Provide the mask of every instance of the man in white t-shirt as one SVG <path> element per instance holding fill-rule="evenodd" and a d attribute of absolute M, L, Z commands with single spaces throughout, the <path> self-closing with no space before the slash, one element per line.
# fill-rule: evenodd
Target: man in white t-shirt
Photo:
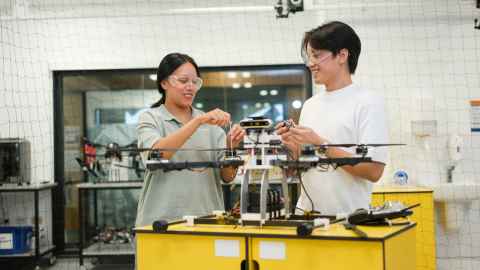
<path fill-rule="evenodd" d="M 327 143 L 335 144 L 350 143 L 356 144 L 387 143 L 388 138 L 385 113 L 384 102 L 382 98 L 352 83 L 351 75 L 355 72 L 361 49 L 361 43 L 359 38 L 351 27 L 341 22 L 330 22 L 305 33 L 302 45 L 302 56 L 311 72 L 315 83 L 325 85 L 326 91 L 317 94 L 306 101 L 302 109 L 298 126 L 288 127 L 277 125 L 277 132 L 282 138 L 283 143 L 297 155 L 302 144 L 310 144 L 319 145 Z M 301 194 L 296 208 L 306 211 L 314 210 L 327 215 L 335 215 L 341 213 L 350 213 L 359 208 L 368 208 L 371 198 L 372 183 L 378 181 L 383 173 L 387 157 L 386 149 L 382 147 L 368 149 L 368 155 L 375 162 L 367 163 L 361 163 L 354 166 L 343 166 L 336 169 L 330 168 L 326 172 L 313 168 L 302 175 L 303 185 Z M 331 158 L 352 157 L 355 149 L 349 148 L 331 147 L 326 151 L 326 155 Z"/>

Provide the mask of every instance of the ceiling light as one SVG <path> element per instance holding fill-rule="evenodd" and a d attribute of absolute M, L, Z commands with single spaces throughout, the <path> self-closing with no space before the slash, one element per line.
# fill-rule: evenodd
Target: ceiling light
<path fill-rule="evenodd" d="M 262 106 L 262 104 L 258 102 L 255 104 L 256 109 L 257 108 L 261 108 Z"/>
<path fill-rule="evenodd" d="M 201 109 L 203 108 L 203 103 L 198 102 L 198 103 L 195 104 L 195 107 Z"/>
<path fill-rule="evenodd" d="M 156 81 L 157 79 L 157 75 L 155 74 L 150 74 L 149 77 L 151 80 Z"/>
<path fill-rule="evenodd" d="M 237 73 L 235 72 L 227 72 L 227 77 L 231 79 L 233 79 L 237 77 Z"/>
<path fill-rule="evenodd" d="M 292 107 L 295 109 L 300 109 L 302 106 L 302 102 L 299 100 L 294 100 L 292 103 Z"/>
<path fill-rule="evenodd" d="M 264 96 L 268 95 L 268 91 L 266 90 L 262 90 L 259 92 L 260 96 Z"/>
<path fill-rule="evenodd" d="M 242 107 L 243 110 L 247 110 L 248 109 L 248 105 L 247 104 L 243 104 Z"/>
<path fill-rule="evenodd" d="M 240 86 L 240 83 L 233 83 L 232 86 L 235 90 L 236 89 L 240 88 L 241 84 Z"/>
<path fill-rule="evenodd" d="M 251 88 L 252 87 L 252 83 L 250 82 L 246 82 L 245 84 L 244 82 L 244 87 L 247 88 Z"/>
<path fill-rule="evenodd" d="M 278 95 L 278 90 L 274 89 L 272 90 L 270 90 L 270 95 L 274 96 Z"/>
<path fill-rule="evenodd" d="M 251 73 L 249 72 L 242 72 L 242 77 L 245 78 L 250 78 L 251 77 Z"/>

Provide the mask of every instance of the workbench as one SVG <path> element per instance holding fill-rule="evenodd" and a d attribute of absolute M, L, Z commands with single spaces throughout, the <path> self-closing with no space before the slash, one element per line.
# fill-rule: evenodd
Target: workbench
<path fill-rule="evenodd" d="M 323 228 L 315 229 L 311 235 L 307 237 L 297 236 L 295 227 L 271 227 L 220 225 L 200 225 L 188 226 L 185 222 L 168 226 L 167 232 L 154 232 L 151 226 L 136 228 L 136 240 L 137 270 L 170 269 L 273 269 L 317 269 L 396 270 L 415 269 L 416 260 L 415 237 L 415 223 L 397 226 L 358 226 L 359 229 L 366 233 L 368 237 L 361 237 L 351 230 L 347 230 L 342 224 L 331 224 L 328 229 Z"/>

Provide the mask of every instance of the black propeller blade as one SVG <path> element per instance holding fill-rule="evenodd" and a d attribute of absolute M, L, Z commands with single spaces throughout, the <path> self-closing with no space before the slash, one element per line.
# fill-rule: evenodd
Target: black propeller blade
<path fill-rule="evenodd" d="M 396 146 L 404 146 L 407 144 L 399 144 L 393 143 L 395 144 L 328 144 L 316 145 L 314 146 L 319 148 L 338 147 L 346 147 L 344 148 L 353 147 L 377 147 Z"/>

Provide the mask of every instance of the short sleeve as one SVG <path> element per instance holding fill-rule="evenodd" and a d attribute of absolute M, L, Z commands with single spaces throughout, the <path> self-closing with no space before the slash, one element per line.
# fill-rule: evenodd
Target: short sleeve
<path fill-rule="evenodd" d="M 374 96 L 375 97 L 370 97 L 368 101 L 364 103 L 360 110 L 358 126 L 359 133 L 358 136 L 358 142 L 361 144 L 383 144 L 388 143 L 388 129 L 387 129 L 385 104 L 383 98 Z M 368 149 L 368 155 L 372 160 L 386 164 L 388 157 L 388 151 L 387 147 L 372 147 Z"/>
<path fill-rule="evenodd" d="M 139 120 L 137 125 L 138 143 L 138 148 L 152 148 L 155 143 L 160 139 L 165 136 L 165 130 L 163 126 L 164 124 L 161 119 L 155 119 L 155 118 L 151 111 L 146 111 L 140 115 Z M 147 156 L 147 152 L 143 152 L 146 154 L 142 155 L 142 159 L 146 160 Z"/>

